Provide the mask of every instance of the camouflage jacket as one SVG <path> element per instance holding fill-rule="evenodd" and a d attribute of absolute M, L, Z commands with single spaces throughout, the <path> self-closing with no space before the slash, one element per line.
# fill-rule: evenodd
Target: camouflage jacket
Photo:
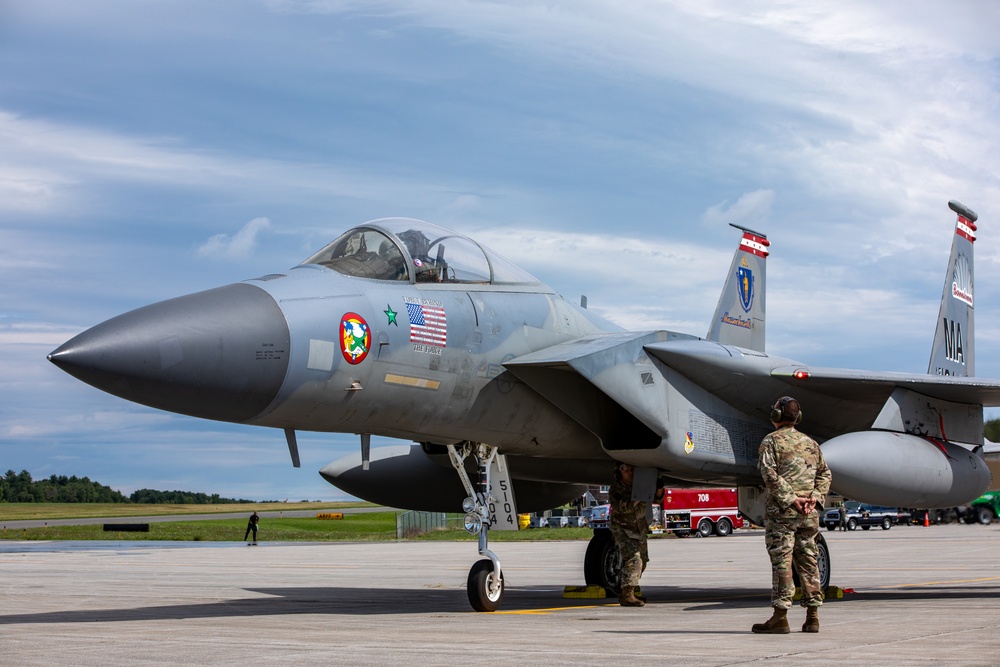
<path fill-rule="evenodd" d="M 609 520 L 612 528 L 618 527 L 629 537 L 635 539 L 643 539 L 648 531 L 647 516 L 648 502 L 632 502 L 632 485 L 626 485 L 619 475 L 615 474 L 614 481 L 609 490 L 610 509 Z"/>
<path fill-rule="evenodd" d="M 767 489 L 765 511 L 765 518 L 782 518 L 802 516 L 792 505 L 796 497 L 811 497 L 819 504 L 824 503 L 830 487 L 832 476 L 818 445 L 813 439 L 790 426 L 785 426 L 765 436 L 760 446 L 758 466 Z"/>

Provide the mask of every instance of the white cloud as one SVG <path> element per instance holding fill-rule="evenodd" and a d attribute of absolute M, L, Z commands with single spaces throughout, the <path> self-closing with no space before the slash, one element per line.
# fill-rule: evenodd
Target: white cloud
<path fill-rule="evenodd" d="M 252 220 L 245 225 L 235 234 L 230 236 L 223 233 L 214 235 L 205 243 L 197 249 L 197 255 L 205 257 L 217 257 L 229 259 L 248 257 L 256 244 L 258 237 L 262 232 L 271 229 L 271 222 L 266 218 L 260 217 Z"/>
<path fill-rule="evenodd" d="M 723 226 L 731 223 L 743 226 L 758 226 L 770 220 L 775 194 L 772 190 L 762 189 L 742 195 L 735 203 L 730 206 L 728 201 L 724 201 L 709 208 L 703 216 L 703 221 L 711 226 Z"/>

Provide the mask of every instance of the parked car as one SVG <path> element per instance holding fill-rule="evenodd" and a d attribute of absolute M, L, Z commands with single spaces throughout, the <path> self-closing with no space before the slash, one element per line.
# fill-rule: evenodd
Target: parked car
<path fill-rule="evenodd" d="M 868 530 L 873 526 L 879 526 L 884 530 L 888 530 L 899 521 L 900 511 L 898 507 L 892 507 L 873 505 L 856 501 L 845 501 L 844 506 L 847 511 L 846 522 L 847 529 L 853 531 L 860 527 L 864 530 Z M 823 522 L 828 530 L 835 530 L 839 525 L 839 508 L 834 508 L 827 511 L 824 516 Z"/>

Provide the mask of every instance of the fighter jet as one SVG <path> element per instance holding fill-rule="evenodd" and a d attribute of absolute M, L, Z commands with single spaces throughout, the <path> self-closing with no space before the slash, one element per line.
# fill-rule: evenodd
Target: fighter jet
<path fill-rule="evenodd" d="M 990 488 L 992 477 L 983 453 L 983 405 L 1000 405 L 1000 381 L 973 377 L 973 252 L 977 215 L 957 202 L 949 203 L 957 219 L 928 374 L 885 373 L 817 367 L 765 353 L 765 268 L 771 245 L 765 234 L 744 228 L 706 337 L 670 331 L 626 331 L 564 298 L 526 272 L 470 238 L 423 221 L 397 218 L 372 221 L 350 230 L 291 270 L 150 305 L 98 324 L 59 347 L 47 357 L 64 371 L 110 394 L 160 409 L 202 418 L 282 429 L 295 466 L 299 465 L 296 431 L 355 433 L 360 436 L 360 452 L 325 466 L 320 475 L 349 494 L 388 506 L 429 511 L 466 511 L 466 528 L 478 534 L 481 559 L 469 570 L 468 595 L 474 609 L 491 612 L 501 605 L 504 587 L 500 558 L 488 547 L 489 530 L 517 529 L 517 512 L 543 511 L 582 496 L 588 485 L 609 484 L 615 461 L 636 465 L 634 498 L 650 500 L 657 486 L 738 486 L 741 512 L 762 524 L 762 482 L 756 467 L 759 442 L 770 431 L 769 408 L 781 395 L 793 395 L 803 404 L 809 433 L 818 439 L 833 473 L 833 490 L 860 501 L 909 507 L 949 507 L 972 500 Z M 608 530 L 596 530 L 583 563 L 587 582 L 615 588 L 619 565 Z M 821 537 L 820 563 L 824 586 L 830 579 L 830 553 Z M 415 443 L 370 449 L 372 434 Z"/>

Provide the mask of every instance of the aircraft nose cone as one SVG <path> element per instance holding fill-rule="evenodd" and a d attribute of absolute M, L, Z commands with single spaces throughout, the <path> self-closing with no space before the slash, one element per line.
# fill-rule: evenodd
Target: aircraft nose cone
<path fill-rule="evenodd" d="M 81 333 L 48 355 L 49 360 L 67 373 L 102 390 L 128 400 L 164 410 L 214 420 L 240 422 L 251 420 L 268 407 L 283 383 L 288 364 L 290 337 L 286 321 L 274 298 L 256 286 L 240 283 L 161 302 L 120 315 Z"/>

